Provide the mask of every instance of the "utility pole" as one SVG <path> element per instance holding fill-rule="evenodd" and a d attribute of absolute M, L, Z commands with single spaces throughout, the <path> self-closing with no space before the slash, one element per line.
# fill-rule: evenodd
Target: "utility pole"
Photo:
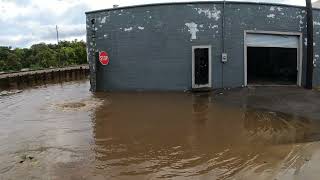
<path fill-rule="evenodd" d="M 63 66 L 62 65 L 60 54 L 59 42 L 59 38 L 58 25 L 56 25 L 56 31 L 57 45 L 58 51 L 59 49 L 58 54 L 59 66 Z"/>
<path fill-rule="evenodd" d="M 56 33 L 57 43 L 59 46 L 59 38 L 58 25 L 56 25 Z"/>
<path fill-rule="evenodd" d="M 221 87 L 224 88 L 224 64 L 227 62 L 223 60 L 226 55 L 225 48 L 225 12 L 226 0 L 224 0 L 223 3 L 223 8 L 222 23 L 222 49 L 221 60 L 222 64 L 221 66 L 222 70 L 221 68 L 222 73 L 221 78 Z"/>
<path fill-rule="evenodd" d="M 312 89 L 313 87 L 313 67 L 314 69 L 313 60 L 314 56 L 313 47 L 313 16 L 312 5 L 311 0 L 306 0 L 307 16 L 307 64 L 306 83 L 306 89 Z"/>

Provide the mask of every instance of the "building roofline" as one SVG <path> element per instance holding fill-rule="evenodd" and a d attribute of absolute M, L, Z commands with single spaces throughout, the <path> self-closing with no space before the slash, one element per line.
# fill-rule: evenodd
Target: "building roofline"
<path fill-rule="evenodd" d="M 169 5 L 174 5 L 193 4 L 209 4 L 207 3 L 216 4 L 222 4 L 225 2 L 223 1 L 191 1 L 189 2 L 171 2 L 161 3 L 143 4 L 139 5 L 125 6 L 121 7 L 111 8 L 96 10 L 85 12 L 85 14 L 100 13 L 98 12 L 108 11 L 119 10 L 135 8 L 146 7 L 160 6 Z M 307 8 L 304 6 L 295 5 L 281 4 L 274 3 L 256 2 L 247 2 L 231 1 L 227 1 L 224 3 L 229 4 L 246 4 L 261 5 L 280 6 L 284 7 L 303 8 Z M 320 8 L 312 8 L 315 10 L 320 10 Z"/>

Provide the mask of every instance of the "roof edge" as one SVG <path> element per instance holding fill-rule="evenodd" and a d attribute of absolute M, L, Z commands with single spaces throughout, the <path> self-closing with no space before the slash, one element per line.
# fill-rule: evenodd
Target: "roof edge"
<path fill-rule="evenodd" d="M 144 7 L 160 6 L 167 5 L 174 5 L 193 4 L 206 4 L 210 3 L 221 4 L 225 2 L 223 1 L 191 1 L 189 2 L 174 2 L 158 3 L 144 4 L 138 5 L 126 6 L 114 8 L 109 8 L 97 10 L 89 11 L 85 12 L 85 14 L 100 13 L 98 12 L 108 11 L 119 10 L 135 8 Z M 303 8 L 307 8 L 304 6 L 295 5 L 281 4 L 274 3 L 258 2 L 247 2 L 231 1 L 227 1 L 224 3 L 229 4 L 245 4 L 262 5 L 279 6 L 286 7 Z M 319 10 L 320 10 L 320 8 L 314 8 L 312 9 Z"/>

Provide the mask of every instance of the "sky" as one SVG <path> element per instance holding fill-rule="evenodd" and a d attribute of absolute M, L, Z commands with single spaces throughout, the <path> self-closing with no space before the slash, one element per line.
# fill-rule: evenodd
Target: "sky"
<path fill-rule="evenodd" d="M 56 43 L 56 26 L 58 24 L 60 40 L 72 40 L 76 39 L 81 40 L 85 40 L 86 29 L 85 28 L 85 12 L 87 11 L 110 8 L 115 4 L 122 6 L 167 2 L 187 2 L 187 0 L 0 0 L 0 46 L 23 47 L 28 47 L 33 44 L 42 42 L 47 43 Z M 305 6 L 305 0 L 244 0 L 246 1 L 277 3 L 297 5 Z M 189 0 L 190 1 L 202 1 L 200 0 Z M 244 1 L 242 0 L 236 0 L 239 1 Z"/>

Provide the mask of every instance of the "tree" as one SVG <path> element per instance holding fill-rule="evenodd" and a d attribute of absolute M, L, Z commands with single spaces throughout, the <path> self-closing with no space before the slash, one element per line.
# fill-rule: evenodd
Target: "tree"
<path fill-rule="evenodd" d="M 79 64 L 83 64 L 87 63 L 87 59 L 86 46 L 85 42 L 81 41 L 73 40 L 75 41 L 60 41 L 59 45 L 53 44 L 49 44 L 41 43 L 32 45 L 30 48 L 19 48 L 13 49 L 10 47 L 0 47 L 0 71 L 18 71 L 22 68 L 26 68 L 37 69 L 53 67 L 61 67 L 71 65 Z"/>
<path fill-rule="evenodd" d="M 55 52 L 53 50 L 49 49 L 50 50 L 42 50 L 38 52 L 34 58 L 35 58 L 35 60 L 40 66 L 41 67 L 47 68 L 52 67 L 56 67 L 58 66 L 58 62 L 56 57 L 57 57 Z"/>
<path fill-rule="evenodd" d="M 21 59 L 16 55 L 12 53 L 9 53 L 5 62 L 5 67 L 6 65 L 7 70 L 14 70 L 16 71 L 21 69 L 21 66 L 22 68 L 20 61 L 21 63 Z"/>

